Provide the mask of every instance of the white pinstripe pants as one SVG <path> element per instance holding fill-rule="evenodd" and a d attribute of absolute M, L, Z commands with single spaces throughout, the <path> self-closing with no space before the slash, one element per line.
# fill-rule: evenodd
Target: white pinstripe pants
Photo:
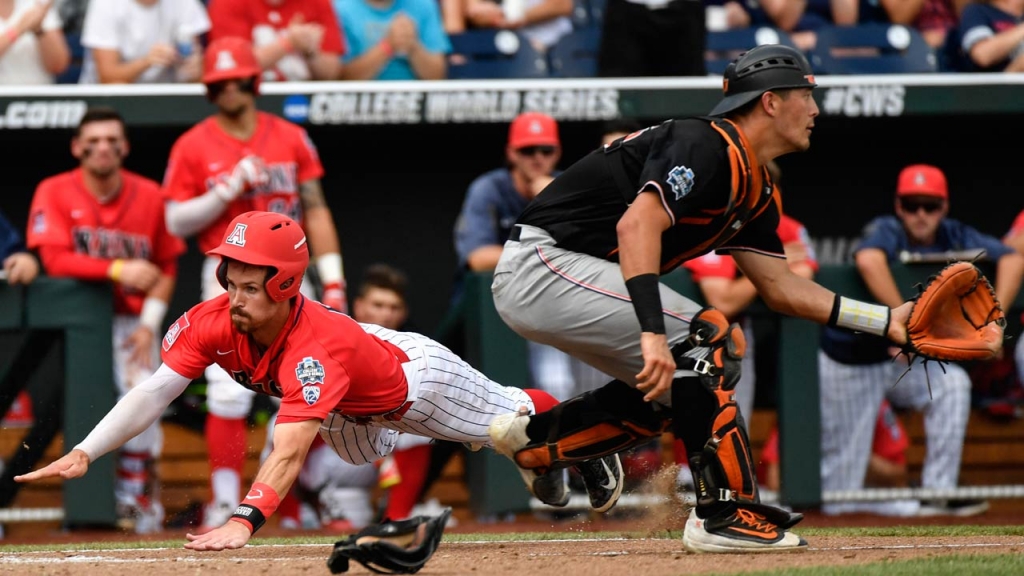
<path fill-rule="evenodd" d="M 363 324 L 364 330 L 396 345 L 408 355 L 410 361 L 403 365 L 409 385 L 408 400 L 413 403 L 399 421 L 378 420 L 369 424 L 356 424 L 339 414 L 331 413 L 321 425 L 320 434 L 342 459 L 353 464 L 371 463 L 393 451 L 400 432 L 437 439 L 467 443 L 475 447 L 492 446 L 487 430 L 494 417 L 524 408 L 532 415 L 535 411 L 533 401 L 525 391 L 519 388 L 503 386 L 491 380 L 439 343 L 423 335 L 407 332 L 398 332 L 374 325 Z"/>

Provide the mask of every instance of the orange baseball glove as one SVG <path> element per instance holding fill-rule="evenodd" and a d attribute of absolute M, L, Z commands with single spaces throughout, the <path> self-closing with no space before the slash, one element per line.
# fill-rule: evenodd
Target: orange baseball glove
<path fill-rule="evenodd" d="M 929 280 L 915 300 L 908 321 L 908 341 L 906 351 L 932 360 L 949 361 L 987 360 L 995 357 L 1002 348 L 1004 337 L 1005 315 L 990 283 L 978 268 L 969 262 L 961 261 L 948 265 Z"/>

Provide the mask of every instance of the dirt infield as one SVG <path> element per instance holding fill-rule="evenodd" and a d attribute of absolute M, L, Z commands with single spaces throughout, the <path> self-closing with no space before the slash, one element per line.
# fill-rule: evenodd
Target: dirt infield
<path fill-rule="evenodd" d="M 448 538 L 420 574 L 452 575 L 457 574 L 518 575 L 525 574 L 586 574 L 590 576 L 620 576 L 631 573 L 647 576 L 741 572 L 747 570 L 780 570 L 810 566 L 844 566 L 880 561 L 971 554 L 1024 554 L 1024 536 L 998 535 L 979 537 L 809 537 L 809 550 L 799 553 L 751 555 L 700 555 L 684 552 L 680 539 L 683 519 L 676 515 L 651 514 L 644 518 L 611 520 L 582 519 L 553 521 L 527 516 L 512 522 L 482 524 L 466 519 L 446 531 Z M 326 563 L 331 545 L 261 545 L 258 539 L 254 544 L 235 551 L 196 553 L 181 548 L 161 549 L 106 550 L 98 543 L 95 549 L 57 552 L 11 553 L 0 546 L 0 574 L 112 576 L 199 574 L 211 573 L 220 576 L 250 576 L 254 574 L 328 574 Z M 876 526 L 957 524 L 1020 525 L 1022 518 L 1018 513 L 1002 514 L 998 507 L 984 515 L 967 519 L 935 518 L 910 521 L 867 516 L 834 518 L 811 513 L 799 527 L 809 528 L 845 525 Z M 51 532 L 4 540 L 2 544 L 27 543 L 140 542 L 179 538 L 184 543 L 184 532 L 175 530 L 144 537 L 118 532 Z M 259 536 L 297 536 L 294 532 L 274 528 L 261 531 Z M 517 540 L 511 537 L 517 533 L 547 533 L 542 540 Z M 362 566 L 352 564 L 350 574 L 370 574 Z M 485 535 L 499 540 L 483 542 Z"/>
<path fill-rule="evenodd" d="M 846 566 L 878 561 L 961 554 L 1020 553 L 1024 550 L 1024 540 L 1020 537 L 954 538 L 846 538 L 824 537 L 814 539 L 809 550 L 799 553 L 751 555 L 699 555 L 683 552 L 678 539 L 598 539 L 512 542 L 444 542 L 420 574 L 486 574 L 490 575 L 547 574 L 587 574 L 591 576 L 619 576 L 630 573 L 651 576 L 737 572 L 751 569 L 772 570 L 811 566 Z M 331 546 L 319 545 L 250 546 L 240 550 L 214 553 L 197 553 L 184 550 L 144 549 L 121 551 L 103 550 L 12 554 L 0 552 L 0 573 L 39 575 L 127 576 L 213 573 L 223 576 L 250 576 L 254 574 L 328 574 L 325 561 Z M 348 573 L 365 574 L 370 572 L 354 563 Z"/>

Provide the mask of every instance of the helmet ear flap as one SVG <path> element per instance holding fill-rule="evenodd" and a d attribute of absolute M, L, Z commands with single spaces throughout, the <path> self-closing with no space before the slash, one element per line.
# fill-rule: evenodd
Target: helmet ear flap
<path fill-rule="evenodd" d="M 222 257 L 221 260 L 216 269 L 216 277 L 221 286 L 227 291 L 227 275 L 228 265 L 227 258 Z"/>

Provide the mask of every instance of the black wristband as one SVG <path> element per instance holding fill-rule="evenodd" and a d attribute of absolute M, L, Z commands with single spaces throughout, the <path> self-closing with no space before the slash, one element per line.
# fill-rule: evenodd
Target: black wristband
<path fill-rule="evenodd" d="M 262 511 L 253 506 L 243 503 L 238 506 L 231 518 L 237 518 L 246 522 L 252 526 L 252 534 L 265 524 L 266 518 Z"/>
<path fill-rule="evenodd" d="M 657 334 L 665 334 L 666 330 L 661 305 L 659 275 L 652 273 L 635 276 L 627 280 L 625 284 L 641 327 L 642 332 L 649 332 Z"/>

